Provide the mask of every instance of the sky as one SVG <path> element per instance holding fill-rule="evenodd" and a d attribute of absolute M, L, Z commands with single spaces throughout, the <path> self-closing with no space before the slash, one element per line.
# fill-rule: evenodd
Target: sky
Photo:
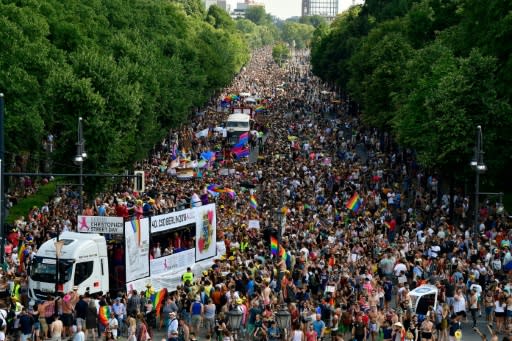
<path fill-rule="evenodd" d="M 266 12 L 278 17 L 284 19 L 295 16 L 301 16 L 301 0 L 257 0 L 257 2 L 265 3 Z M 339 0 L 339 6 L 338 4 L 339 13 L 349 8 L 352 4 L 353 0 Z M 245 2 L 242 0 L 228 0 L 228 2 L 231 6 L 231 10 L 232 9 L 236 8 L 236 2 Z M 356 0 L 355 3 L 361 3 L 361 0 Z"/>

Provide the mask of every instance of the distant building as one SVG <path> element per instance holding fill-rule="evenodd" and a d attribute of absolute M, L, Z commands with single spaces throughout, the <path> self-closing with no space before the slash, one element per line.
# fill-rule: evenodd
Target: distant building
<path fill-rule="evenodd" d="M 245 1 L 241 3 L 237 3 L 237 5 L 235 9 L 230 13 L 231 17 L 235 19 L 238 18 L 245 18 L 245 13 L 248 8 L 252 6 L 258 6 L 265 7 L 264 3 L 259 3 L 253 0 L 245 0 Z"/>
<path fill-rule="evenodd" d="M 216 5 L 222 9 L 229 13 L 230 8 L 226 0 L 204 0 L 204 4 L 207 11 L 208 11 L 209 7 L 213 5 Z"/>
<path fill-rule="evenodd" d="M 302 0 L 302 16 L 309 16 L 318 15 L 325 18 L 329 22 L 333 21 L 338 13 L 338 0 Z"/>

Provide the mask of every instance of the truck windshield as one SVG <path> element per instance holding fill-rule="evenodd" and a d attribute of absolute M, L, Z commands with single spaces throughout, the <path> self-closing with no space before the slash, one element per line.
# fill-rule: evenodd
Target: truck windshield
<path fill-rule="evenodd" d="M 32 264 L 31 276 L 32 280 L 36 281 L 43 282 L 55 283 L 56 271 L 56 261 L 54 258 L 34 257 Z M 65 260 L 61 259 L 59 262 L 59 283 L 64 283 L 70 280 L 72 275 L 73 265 L 74 261 L 70 260 Z"/>
<path fill-rule="evenodd" d="M 248 128 L 249 126 L 249 122 L 232 121 L 228 121 L 226 125 L 227 128 Z"/>

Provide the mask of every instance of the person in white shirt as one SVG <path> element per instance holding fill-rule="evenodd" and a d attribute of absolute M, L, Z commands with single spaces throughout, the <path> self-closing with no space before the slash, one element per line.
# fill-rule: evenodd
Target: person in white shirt
<path fill-rule="evenodd" d="M 461 289 L 457 289 L 455 296 L 454 294 L 453 310 L 456 315 L 460 315 L 461 316 L 466 317 L 466 300 L 464 295 L 461 291 Z"/>
<path fill-rule="evenodd" d="M 407 266 L 400 260 L 394 267 L 393 271 L 394 271 L 395 276 L 400 276 L 401 272 L 407 273 Z"/>
<path fill-rule="evenodd" d="M 82 330 L 82 326 L 80 325 L 76 326 L 72 326 L 71 329 L 73 334 L 72 341 L 85 341 L 85 335 L 83 331 Z"/>
<path fill-rule="evenodd" d="M 118 333 L 118 326 L 119 326 L 118 322 L 116 318 L 112 313 L 108 322 L 108 325 L 114 339 L 117 339 Z"/>

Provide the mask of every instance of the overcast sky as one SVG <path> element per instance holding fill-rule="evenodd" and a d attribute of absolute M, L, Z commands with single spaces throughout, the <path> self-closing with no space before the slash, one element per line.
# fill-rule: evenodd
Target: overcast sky
<path fill-rule="evenodd" d="M 301 0 L 257 0 L 257 2 L 265 3 L 266 12 L 278 17 L 284 19 L 295 16 L 301 16 Z M 353 0 L 339 0 L 339 11 L 341 12 L 347 9 L 352 5 Z M 231 10 L 232 9 L 236 8 L 236 2 L 245 2 L 242 0 L 228 0 L 228 2 L 231 6 Z M 356 3 L 361 3 L 361 0 L 355 0 Z"/>

